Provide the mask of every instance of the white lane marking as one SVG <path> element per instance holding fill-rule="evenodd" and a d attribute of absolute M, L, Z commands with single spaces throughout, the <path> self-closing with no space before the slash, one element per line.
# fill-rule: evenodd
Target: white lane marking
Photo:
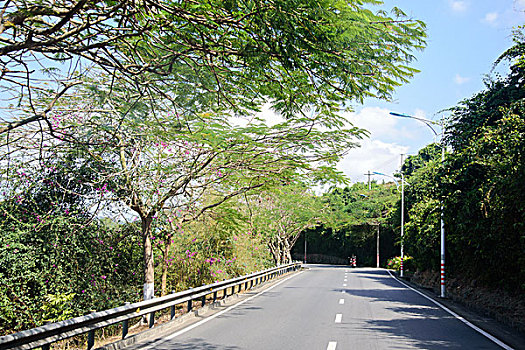
<path fill-rule="evenodd" d="M 436 305 L 453 316 L 457 319 L 461 321 L 471 328 L 478 332 L 492 341 L 504 349 L 509 350 L 514 350 L 513 348 L 507 345 L 500 340 L 478 327 L 473 324 L 437 301 L 431 298 L 401 281 L 391 274 L 391 272 L 387 270 L 390 276 L 404 286 L 422 296 Z"/>
<path fill-rule="evenodd" d="M 342 319 L 342 314 L 336 314 L 335 321 L 335 323 L 341 323 Z"/>
<path fill-rule="evenodd" d="M 301 271 L 298 273 L 288 277 L 265 290 L 262 291 L 255 295 L 254 295 L 215 314 L 194 324 L 189 326 L 153 343 L 146 347 L 140 348 L 142 350 L 155 349 L 161 344 L 176 337 L 185 333 L 215 318 L 222 315 L 255 298 L 269 291 L 290 279 L 303 273 L 305 271 Z"/>
<path fill-rule="evenodd" d="M 345 277 L 344 282 L 347 282 L 347 279 Z"/>
<path fill-rule="evenodd" d="M 339 304 L 344 304 L 345 300 L 346 299 L 340 299 L 339 302 Z"/>
<path fill-rule="evenodd" d="M 327 350 L 336 350 L 337 344 L 338 343 L 334 341 L 330 341 L 327 347 Z"/>
<path fill-rule="evenodd" d="M 347 285 L 348 284 L 343 284 L 343 287 L 346 287 Z"/>

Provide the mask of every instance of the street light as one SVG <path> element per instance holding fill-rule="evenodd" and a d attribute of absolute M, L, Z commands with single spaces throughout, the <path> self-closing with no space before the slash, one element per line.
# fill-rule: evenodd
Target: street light
<path fill-rule="evenodd" d="M 445 237 L 444 218 L 444 214 L 443 201 L 441 204 L 440 227 L 441 225 L 441 246 L 440 253 L 441 257 L 440 276 L 441 290 L 440 297 L 445 298 L 446 295 L 445 290 Z M 407 115 L 393 112 L 388 113 L 394 116 L 413 119 L 417 120 L 422 122 L 430 128 L 436 137 L 439 136 L 435 130 L 431 125 L 440 125 L 442 130 L 440 144 L 442 152 L 441 161 L 443 165 L 445 157 L 445 147 L 443 143 L 443 130 L 444 124 L 442 119 L 440 123 L 422 118 Z M 402 226 L 402 231 L 401 235 L 403 235 L 403 223 Z M 401 259 L 401 267 L 403 263 Z M 402 218 L 403 221 L 403 215 Z"/>

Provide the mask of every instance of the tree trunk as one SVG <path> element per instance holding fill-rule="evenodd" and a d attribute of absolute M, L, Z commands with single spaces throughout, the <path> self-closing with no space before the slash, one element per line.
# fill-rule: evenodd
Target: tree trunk
<path fill-rule="evenodd" d="M 291 251 L 291 246 L 289 241 L 285 239 L 284 241 L 285 251 L 284 253 L 285 257 L 285 263 L 290 263 L 292 262 Z"/>
<path fill-rule="evenodd" d="M 148 300 L 154 298 L 154 262 L 153 249 L 151 239 L 151 231 L 152 215 L 150 212 L 149 216 L 141 217 L 142 228 L 143 242 L 144 264 L 144 277 L 143 296 L 144 300 Z"/>
<path fill-rule="evenodd" d="M 169 243 L 166 243 L 163 249 L 163 256 L 161 282 L 161 296 L 163 296 L 167 294 L 167 281 L 168 263 Z"/>
<path fill-rule="evenodd" d="M 169 264 L 168 261 L 168 256 L 172 245 L 172 241 L 174 230 L 175 230 L 173 226 L 170 221 L 172 232 L 168 233 L 166 239 L 164 243 L 163 252 L 162 250 L 163 256 L 162 274 L 161 279 L 161 296 L 163 296 L 167 294 L 167 276 Z"/>

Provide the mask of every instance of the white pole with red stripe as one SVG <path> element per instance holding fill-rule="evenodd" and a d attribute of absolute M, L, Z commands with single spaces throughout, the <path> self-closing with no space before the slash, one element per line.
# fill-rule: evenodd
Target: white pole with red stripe
<path fill-rule="evenodd" d="M 400 277 L 404 277 L 404 269 L 403 265 L 404 255 L 404 244 L 403 240 L 404 232 L 404 184 L 403 163 L 403 154 L 401 154 L 401 166 L 400 170 L 401 174 L 401 231 L 400 235 L 401 237 L 401 252 L 400 273 Z"/>
<path fill-rule="evenodd" d="M 443 201 L 441 204 L 441 259 L 440 280 L 441 288 L 441 292 L 440 297 L 445 298 L 446 297 L 445 288 L 445 237 L 444 216 L 444 212 Z M 441 146 L 442 148 L 442 163 L 444 163 L 445 157 L 445 147 L 443 142 Z"/>

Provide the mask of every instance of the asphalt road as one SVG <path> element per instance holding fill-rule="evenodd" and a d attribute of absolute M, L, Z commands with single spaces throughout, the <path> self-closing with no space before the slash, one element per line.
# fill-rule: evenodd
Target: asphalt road
<path fill-rule="evenodd" d="M 134 347 L 136 349 L 156 349 L 160 350 L 185 349 L 235 350 L 242 349 L 325 349 L 329 350 L 354 349 L 502 349 L 497 344 L 469 327 L 422 296 L 404 286 L 390 276 L 386 270 L 359 268 L 353 269 L 344 267 L 309 265 L 310 269 L 289 278 L 263 293 L 244 302 L 191 329 L 178 332 L 167 339 Z"/>

